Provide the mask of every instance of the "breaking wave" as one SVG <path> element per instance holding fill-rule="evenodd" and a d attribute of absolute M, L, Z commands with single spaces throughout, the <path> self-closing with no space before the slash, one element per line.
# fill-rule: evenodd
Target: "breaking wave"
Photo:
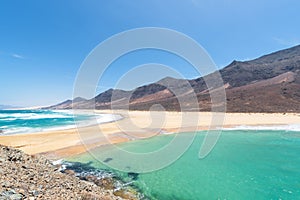
<path fill-rule="evenodd" d="M 61 130 L 75 128 L 79 126 L 90 126 L 95 124 L 99 124 L 106 123 L 122 119 L 121 115 L 105 114 L 99 114 L 83 112 L 81 113 L 75 114 L 71 111 L 65 110 L 61 111 L 39 110 L 0 110 L 0 135 L 9 135 L 18 134 L 39 132 L 48 131 Z"/>

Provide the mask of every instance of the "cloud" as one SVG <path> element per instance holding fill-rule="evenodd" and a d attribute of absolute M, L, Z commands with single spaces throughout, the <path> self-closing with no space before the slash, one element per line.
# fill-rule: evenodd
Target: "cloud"
<path fill-rule="evenodd" d="M 300 39 L 293 38 L 291 39 L 287 39 L 275 37 L 271 38 L 278 43 L 278 44 L 286 46 L 295 46 L 300 44 Z"/>
<path fill-rule="evenodd" d="M 19 59 L 25 59 L 25 57 L 19 54 L 14 54 L 16 53 L 10 55 L 13 57 Z"/>

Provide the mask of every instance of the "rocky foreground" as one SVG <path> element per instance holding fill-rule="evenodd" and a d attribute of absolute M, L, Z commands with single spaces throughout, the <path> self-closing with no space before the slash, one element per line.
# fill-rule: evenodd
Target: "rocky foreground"
<path fill-rule="evenodd" d="M 115 200 L 124 199 L 114 195 L 112 190 L 107 190 L 100 187 L 93 183 L 81 180 L 74 176 L 60 172 L 58 167 L 53 166 L 47 159 L 41 156 L 31 156 L 23 153 L 22 151 L 0 145 L 0 200 L 11 199 L 15 200 L 24 199 L 32 200 L 39 199 L 76 199 L 89 200 L 87 199 Z"/>

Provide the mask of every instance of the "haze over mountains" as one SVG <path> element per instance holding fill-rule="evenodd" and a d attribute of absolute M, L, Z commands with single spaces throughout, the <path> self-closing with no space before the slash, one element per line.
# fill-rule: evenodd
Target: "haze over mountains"
<path fill-rule="evenodd" d="M 241 62 L 235 61 L 219 71 L 222 77 L 226 94 L 226 100 L 227 112 L 300 112 L 300 45 L 294 47 L 266 55 L 253 60 Z M 73 100 L 68 100 L 59 104 L 47 108 L 54 109 L 90 109 L 94 108 L 99 109 L 110 109 L 112 104 L 114 109 L 127 109 L 128 107 L 133 110 L 149 110 L 153 105 L 160 104 L 167 110 L 179 110 L 202 111 L 211 111 L 211 104 L 210 93 L 222 86 L 218 85 L 208 89 L 204 80 L 213 79 L 217 72 L 215 72 L 206 76 L 191 80 L 178 79 L 167 77 L 157 82 L 147 85 L 141 86 L 131 91 L 127 91 L 116 89 L 110 89 L 102 93 L 91 99 L 76 98 Z M 194 106 L 193 95 L 197 97 L 197 106 Z"/>
<path fill-rule="evenodd" d="M 0 105 L 0 110 L 8 109 L 19 108 L 18 106 L 4 105 Z"/>

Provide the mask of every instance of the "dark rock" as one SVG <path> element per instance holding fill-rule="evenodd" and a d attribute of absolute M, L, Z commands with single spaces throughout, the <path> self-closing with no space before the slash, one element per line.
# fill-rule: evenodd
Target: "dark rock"
<path fill-rule="evenodd" d="M 75 171 L 68 169 L 66 170 L 63 171 L 63 172 L 70 175 L 75 175 Z"/>
<path fill-rule="evenodd" d="M 106 189 L 112 190 L 115 189 L 114 182 L 112 178 L 102 178 L 104 179 L 97 180 L 96 183 L 97 185 L 102 187 Z"/>
<path fill-rule="evenodd" d="M 113 158 L 106 158 L 103 162 L 107 163 L 113 160 Z"/>
<path fill-rule="evenodd" d="M 127 174 L 128 176 L 129 177 L 133 180 L 137 180 L 138 178 L 139 173 L 138 175 L 138 173 L 130 172 Z"/>

